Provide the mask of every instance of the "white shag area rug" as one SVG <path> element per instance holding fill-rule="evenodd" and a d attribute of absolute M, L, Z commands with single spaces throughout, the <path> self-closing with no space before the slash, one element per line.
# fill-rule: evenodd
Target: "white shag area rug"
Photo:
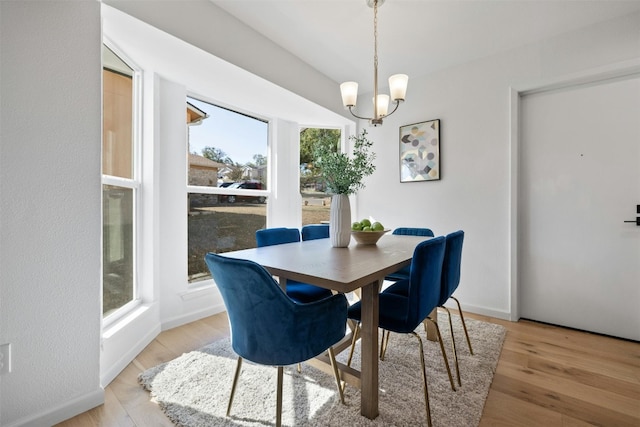
<path fill-rule="evenodd" d="M 276 388 L 276 368 L 253 364 L 245 360 L 236 391 L 230 418 L 225 416 L 237 358 L 230 345 L 229 339 L 223 339 L 142 372 L 139 376 L 140 383 L 151 392 L 151 397 L 177 426 L 194 427 L 217 426 L 262 426 L 275 424 Z M 305 364 L 299 374 L 295 366 L 285 367 L 282 424 L 288 426 L 415 426 L 426 425 L 418 342 L 415 338 L 408 335 L 392 334 L 384 361 L 379 362 L 379 416 L 373 421 L 360 416 L 360 391 L 347 385 L 345 392 L 346 406 L 340 403 L 333 377 Z M 471 319 L 465 319 L 475 355 L 470 356 L 459 317 L 452 315 L 462 381 L 456 392 L 451 389 L 438 343 L 427 340 L 422 325 L 417 330 L 424 342 L 431 413 L 434 426 L 452 426 L 469 427 L 478 425 L 501 351 L 505 330 L 503 326 Z M 438 319 L 455 382 L 455 369 L 446 314 L 439 311 Z M 352 366 L 359 368 L 360 356 L 357 346 Z M 346 350 L 336 357 L 345 363 L 348 354 Z"/>

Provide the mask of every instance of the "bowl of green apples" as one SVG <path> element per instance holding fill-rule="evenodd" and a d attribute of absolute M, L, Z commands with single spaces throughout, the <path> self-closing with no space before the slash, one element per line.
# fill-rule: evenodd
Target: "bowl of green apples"
<path fill-rule="evenodd" d="M 372 222 L 368 219 L 362 219 L 364 220 L 352 223 L 351 232 L 352 235 L 358 244 L 365 245 L 375 245 L 380 238 L 386 233 L 390 231 L 390 229 L 385 229 L 381 223 L 377 221 Z"/>

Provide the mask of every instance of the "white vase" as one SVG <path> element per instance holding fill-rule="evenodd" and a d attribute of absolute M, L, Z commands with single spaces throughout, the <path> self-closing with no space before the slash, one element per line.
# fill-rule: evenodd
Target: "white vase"
<path fill-rule="evenodd" d="M 344 194 L 332 195 L 330 214 L 330 239 L 332 247 L 347 247 L 349 244 L 351 236 L 351 217 L 349 197 Z"/>

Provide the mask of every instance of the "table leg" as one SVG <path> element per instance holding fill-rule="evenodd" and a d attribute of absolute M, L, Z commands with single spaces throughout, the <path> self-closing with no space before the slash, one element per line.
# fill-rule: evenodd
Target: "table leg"
<path fill-rule="evenodd" d="M 427 339 L 431 341 L 437 341 L 437 334 L 435 325 L 427 320 L 425 318 L 424 326 L 425 324 Z M 433 321 L 437 323 L 437 308 L 434 308 L 432 312 L 428 315 Z"/>
<path fill-rule="evenodd" d="M 377 281 L 362 287 L 361 315 L 361 414 L 370 419 L 375 419 L 378 415 L 378 330 L 379 300 L 378 296 L 379 282 Z"/>

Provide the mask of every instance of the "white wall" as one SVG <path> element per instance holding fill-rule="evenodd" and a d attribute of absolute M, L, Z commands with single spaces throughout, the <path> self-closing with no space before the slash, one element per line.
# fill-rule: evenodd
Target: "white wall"
<path fill-rule="evenodd" d="M 369 129 L 377 155 L 377 170 L 357 199 L 357 217 L 375 216 L 387 227 L 408 226 L 427 226 L 439 235 L 461 229 L 466 232 L 461 283 L 458 293 L 464 309 L 505 318 L 514 316 L 511 298 L 511 217 L 510 88 L 529 88 L 581 74 L 595 68 L 612 68 L 640 58 L 640 13 L 536 44 L 437 73 L 426 78 L 410 80 L 407 100 L 394 115 L 385 119 L 383 127 Z M 434 182 L 400 183 L 398 161 L 398 127 L 431 119 L 441 119 L 441 145 L 442 179 Z"/>
<path fill-rule="evenodd" d="M 101 221 L 101 49 L 100 4 L 94 1 L 58 2 L 4 2 L 0 3 L 0 112 L 0 343 L 12 343 L 12 372 L 0 377 L 0 425 L 50 425 L 102 402 L 104 393 L 99 383 Z"/>

